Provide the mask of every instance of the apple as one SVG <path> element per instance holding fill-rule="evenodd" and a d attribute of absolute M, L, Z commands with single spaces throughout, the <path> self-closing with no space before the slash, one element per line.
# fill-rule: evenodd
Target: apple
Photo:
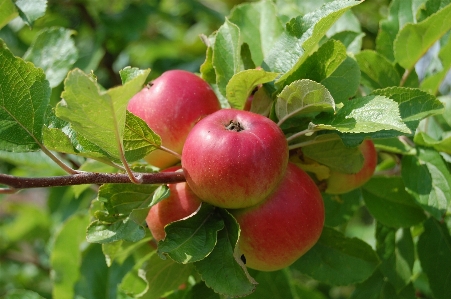
<path fill-rule="evenodd" d="M 169 184 L 170 196 L 165 199 L 152 206 L 146 218 L 146 222 L 155 240 L 159 241 L 165 238 L 166 234 L 164 228 L 167 224 L 187 217 L 197 211 L 201 204 L 201 200 L 194 194 L 186 183 L 186 182 Z M 179 166 L 173 166 L 161 172 L 174 172 L 182 168 Z"/>
<path fill-rule="evenodd" d="M 289 163 L 283 180 L 275 191 L 259 204 L 245 209 L 230 210 L 239 224 L 241 229 L 238 246 L 246 262 L 246 267 L 262 271 L 275 271 L 286 267 L 290 265 L 309 250 L 316 243 L 320 236 L 324 225 L 324 206 L 321 194 L 315 183 L 308 174 L 294 164 Z"/>
<path fill-rule="evenodd" d="M 276 123 L 266 117 L 251 112 L 234 109 L 222 109 L 204 118 L 197 123 L 187 137 L 182 153 L 182 164 L 188 185 L 203 201 L 222 208 L 242 208 L 254 205 L 266 198 L 281 180 L 285 172 L 288 161 L 288 145 L 283 133 Z"/>
<path fill-rule="evenodd" d="M 375 170 L 377 163 L 377 153 L 374 144 L 371 140 L 364 140 L 359 146 L 359 150 L 362 152 L 364 159 L 363 165 L 360 171 L 354 174 L 345 173 L 333 170 L 331 170 L 329 178 L 327 180 L 327 186 L 325 192 L 329 194 L 343 194 L 351 191 L 361 186 L 367 182 L 372 176 Z"/>
<path fill-rule="evenodd" d="M 161 137 L 163 146 L 179 154 L 181 153 L 186 137 L 196 122 L 205 116 L 214 112 L 221 108 L 218 98 L 208 83 L 196 75 L 187 71 L 181 70 L 171 70 L 164 73 L 135 95 L 129 102 L 127 107 L 129 111 L 144 120 L 153 131 Z M 165 168 L 174 164 L 180 161 L 178 157 L 162 150 L 155 150 L 148 155 L 145 159 L 150 164 L 160 168 Z"/>

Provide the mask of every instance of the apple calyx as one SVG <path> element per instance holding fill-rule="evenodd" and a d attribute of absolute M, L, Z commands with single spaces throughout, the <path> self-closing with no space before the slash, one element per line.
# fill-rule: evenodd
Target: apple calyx
<path fill-rule="evenodd" d="M 233 120 L 231 120 L 229 124 L 224 127 L 228 130 L 238 132 L 245 130 L 245 129 L 241 124 L 240 122 Z"/>

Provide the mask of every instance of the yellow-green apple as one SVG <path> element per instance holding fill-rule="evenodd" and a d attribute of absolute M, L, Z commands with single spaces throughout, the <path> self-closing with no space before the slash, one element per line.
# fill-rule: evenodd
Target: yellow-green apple
<path fill-rule="evenodd" d="M 241 231 L 238 243 L 239 248 L 245 259 L 247 267 L 262 271 L 275 271 L 286 267 L 290 265 L 309 250 L 316 243 L 320 236 L 324 225 L 324 206 L 321 194 L 315 183 L 308 174 L 294 164 L 289 162 L 284 178 L 276 190 L 259 204 L 245 209 L 230 210 L 240 225 Z"/>
<path fill-rule="evenodd" d="M 182 153 L 182 164 L 188 185 L 204 201 L 216 206 L 226 208 L 242 208 L 254 205 L 266 198 L 278 184 L 284 175 L 288 161 L 288 145 L 283 133 L 276 123 L 266 117 L 251 112 L 234 109 L 222 109 L 206 117 L 197 123 L 187 137 Z"/>
<path fill-rule="evenodd" d="M 325 192 L 329 194 L 343 194 L 351 191 L 361 186 L 367 182 L 372 176 L 374 172 L 377 165 L 377 152 L 375 148 L 374 143 L 370 140 L 364 140 L 359 146 L 359 150 L 362 152 L 364 160 L 362 168 L 358 172 L 353 174 L 340 172 L 339 171 L 331 170 L 329 178 L 327 180 L 327 186 Z"/>
<path fill-rule="evenodd" d="M 166 234 L 164 228 L 167 224 L 187 217 L 197 211 L 201 204 L 201 200 L 194 194 L 186 183 L 186 182 L 169 184 L 169 189 L 170 193 L 169 197 L 152 206 L 146 218 L 146 222 L 155 240 L 159 241 L 165 238 Z M 180 170 L 181 166 L 175 166 L 166 169 L 162 172 L 170 172 Z"/>
<path fill-rule="evenodd" d="M 181 70 L 171 70 L 164 73 L 150 84 L 137 93 L 129 102 L 127 107 L 130 112 L 143 119 L 153 131 L 161 137 L 163 146 L 180 154 L 186 137 L 196 122 L 207 115 L 212 113 L 220 109 L 220 104 L 214 92 L 208 83 L 196 75 L 187 71 Z M 161 150 L 155 150 L 148 155 L 145 159 L 150 164 L 160 168 L 165 168 L 174 164 L 179 161 L 178 157 Z"/>

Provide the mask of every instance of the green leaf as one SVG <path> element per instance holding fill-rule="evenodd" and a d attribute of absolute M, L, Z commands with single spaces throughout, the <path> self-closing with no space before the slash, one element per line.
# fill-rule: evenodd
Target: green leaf
<path fill-rule="evenodd" d="M 331 227 L 335 227 L 349 222 L 355 213 L 361 205 L 360 201 L 362 196 L 360 187 L 359 188 L 345 194 L 339 195 L 332 195 L 324 193 L 322 194 L 325 208 L 325 225 Z"/>
<path fill-rule="evenodd" d="M 215 293 L 212 289 L 207 287 L 204 282 L 200 282 L 193 286 L 187 293 L 183 298 L 184 299 L 196 299 L 200 298 L 205 299 L 221 299 L 219 294 Z"/>
<path fill-rule="evenodd" d="M 52 269 L 52 273 L 53 287 L 52 294 L 54 298 L 60 298 L 65 299 L 74 298 L 74 287 L 80 276 L 79 270 L 82 258 L 82 254 L 80 250 L 80 246 L 85 240 L 86 228 L 89 223 L 89 218 L 87 214 L 75 214 L 68 219 L 59 230 L 56 235 L 51 252 L 50 261 Z"/>
<path fill-rule="evenodd" d="M 193 264 L 207 286 L 211 288 L 218 293 L 233 297 L 240 297 L 248 295 L 254 291 L 256 282 L 248 273 L 246 268 L 241 260 L 237 249 L 237 245 L 240 229 L 235 219 L 226 210 L 220 210 L 225 225 L 223 229 L 217 233 L 217 243 L 213 251 L 207 257 Z"/>
<path fill-rule="evenodd" d="M 292 293 L 291 286 L 290 276 L 288 270 L 281 270 L 277 271 L 266 272 L 260 271 L 250 271 L 251 275 L 254 277 L 258 284 L 254 292 L 244 298 L 248 299 L 282 299 L 293 298 L 294 294 Z"/>
<path fill-rule="evenodd" d="M 14 4 L 11 0 L 0 0 L 0 29 L 3 27 L 16 17 L 18 16 L 18 13 Z"/>
<path fill-rule="evenodd" d="M 440 152 L 444 152 L 450 154 L 451 154 L 451 136 L 448 136 L 441 140 L 436 140 L 425 133 L 424 132 L 420 132 L 414 136 L 414 142 L 418 145 L 427 147 L 431 147 Z"/>
<path fill-rule="evenodd" d="M 86 238 L 88 242 L 101 244 L 114 242 L 119 240 L 123 240 L 131 242 L 137 242 L 145 237 L 145 231 L 143 227 L 139 225 L 128 217 L 124 219 L 120 219 L 115 222 L 111 223 L 103 222 L 96 220 L 89 225 L 87 229 L 87 234 Z"/>
<path fill-rule="evenodd" d="M 272 1 L 265 0 L 252 3 L 244 3 L 239 6 L 235 6 L 229 17 L 230 22 L 234 23 L 239 27 L 241 35 L 240 35 L 242 42 L 248 44 L 254 63 L 259 67 L 262 63 L 264 58 L 267 57 L 277 39 L 283 33 L 283 26 L 278 18 L 276 9 L 274 4 Z"/>
<path fill-rule="evenodd" d="M 134 94 L 140 90 L 149 72 L 148 70 L 144 72 L 130 81 L 119 87 L 113 88 L 104 92 L 91 77 L 76 69 L 71 71 L 65 81 L 65 89 L 62 95 L 63 99 L 56 107 L 56 115 L 61 118 L 71 123 L 73 129 L 116 159 L 120 159 L 123 144 L 122 139 L 124 135 L 126 112 L 126 106 L 129 100 Z"/>
<path fill-rule="evenodd" d="M 432 94 L 437 94 L 440 86 L 446 78 L 446 76 L 451 69 L 451 56 L 448 54 L 451 53 L 451 35 L 450 35 L 446 44 L 442 46 L 438 55 L 440 59 L 442 65 L 442 69 L 436 73 L 432 75 L 427 77 L 422 81 L 420 85 L 421 89 L 426 91 Z"/>
<path fill-rule="evenodd" d="M 24 55 L 24 59 L 30 61 L 38 67 L 43 69 L 50 84 L 51 88 L 58 86 L 63 80 L 78 58 L 78 51 L 72 38 L 74 31 L 58 27 L 51 28 L 47 28 L 40 31 L 30 47 Z"/>
<path fill-rule="evenodd" d="M 356 173 L 362 169 L 364 160 L 362 152 L 356 147 L 350 148 L 345 146 L 342 141 L 338 139 L 306 146 L 302 147 L 302 152 L 305 156 L 318 162 L 334 170 L 346 173 Z"/>
<path fill-rule="evenodd" d="M 386 97 L 370 95 L 365 97 L 357 98 L 347 102 L 336 114 L 334 117 L 331 117 L 315 120 L 316 124 L 311 124 L 310 129 L 315 130 L 337 130 L 344 133 L 368 133 L 386 130 L 393 130 L 408 134 L 412 132 L 401 119 L 399 108 L 396 102 Z"/>
<path fill-rule="evenodd" d="M 32 291 L 26 290 L 20 290 L 14 289 L 16 290 L 11 290 L 6 293 L 3 298 L 6 299 L 44 299 L 46 298 L 42 297 L 37 293 Z"/>
<path fill-rule="evenodd" d="M 308 252 L 294 263 L 291 267 L 321 282 L 333 285 L 346 285 L 364 281 L 373 274 L 380 262 L 376 254 L 368 244 L 357 238 L 347 238 L 341 233 L 330 228 L 325 227 L 319 240 Z"/>
<path fill-rule="evenodd" d="M 342 14 L 352 7 L 362 2 L 360 1 L 342 0 L 344 1 L 335 1 L 327 3 L 318 10 L 308 14 L 294 18 L 287 23 L 286 28 L 264 61 L 271 71 L 285 74 L 277 80 L 279 85 L 283 85 L 283 82 L 297 70 L 303 63 L 316 49 L 320 41 L 325 35 L 328 29 L 339 19 Z"/>
<path fill-rule="evenodd" d="M 147 282 L 147 292 L 143 294 L 141 298 L 150 299 L 159 299 L 165 294 L 178 288 L 182 284 L 186 282 L 193 271 L 193 267 L 190 265 L 185 265 L 179 264 L 169 259 L 163 260 L 154 253 L 148 260 L 142 269 L 145 272 L 144 277 Z"/>
<path fill-rule="evenodd" d="M 362 84 L 372 89 L 385 88 L 399 85 L 401 78 L 398 72 L 393 64 L 386 58 L 382 55 L 374 51 L 370 50 L 365 50 L 355 55 L 355 57 L 359 65 L 362 74 L 361 81 L 362 79 Z"/>
<path fill-rule="evenodd" d="M 401 177 L 374 177 L 363 186 L 363 196 L 366 206 L 371 214 L 380 222 L 387 226 L 396 228 L 405 227 L 409 227 L 420 223 L 426 219 L 426 217 L 423 211 L 417 204 L 415 200 L 405 189 L 405 187 Z"/>
<path fill-rule="evenodd" d="M 143 158 L 153 151 L 161 146 L 161 140 L 160 136 L 153 132 L 149 127 L 145 121 L 131 113 L 127 111 L 126 116 L 125 127 L 123 141 L 126 159 L 130 162 L 139 160 Z"/>
<path fill-rule="evenodd" d="M 376 250 L 381 260 L 380 270 L 397 291 L 398 293 L 409 284 L 412 275 L 413 261 L 409 261 L 409 257 L 414 256 L 414 246 L 411 233 L 409 229 L 404 230 L 402 237 L 399 242 L 404 242 L 404 251 L 398 249 L 396 239 L 397 229 L 389 228 L 378 223 L 377 222 L 376 231 Z M 407 256 L 402 256 L 404 252 Z"/>
<path fill-rule="evenodd" d="M 224 228 L 224 223 L 220 214 L 217 212 L 215 207 L 204 203 L 195 214 L 182 220 L 171 223 L 165 227 L 166 236 L 164 240 L 159 241 L 158 246 L 158 254 L 163 258 L 166 254 L 176 262 L 185 264 L 199 261 L 203 259 L 212 252 L 216 244 L 217 237 L 217 233 Z"/>
<path fill-rule="evenodd" d="M 241 58 L 241 51 L 240 30 L 237 26 L 226 19 L 225 23 L 218 29 L 213 47 L 213 54 L 212 61 L 216 74 L 216 79 L 219 90 L 223 96 L 226 96 L 226 87 L 230 79 L 237 73 L 245 69 Z"/>
<path fill-rule="evenodd" d="M 289 84 L 300 79 L 309 79 L 322 84 L 327 88 L 337 103 L 347 99 L 355 94 L 359 85 L 360 75 L 360 71 L 356 62 L 347 56 L 346 48 L 340 41 L 330 40 L 323 44 L 319 49 L 306 59 L 304 63 L 285 80 L 284 84 Z"/>
<path fill-rule="evenodd" d="M 247 99 L 250 95 L 254 88 L 261 84 L 269 82 L 274 80 L 278 75 L 277 73 L 273 73 L 262 70 L 252 69 L 248 69 L 240 72 L 236 74 L 231 78 L 226 87 L 226 96 L 232 108 L 243 109 L 245 105 Z"/>
<path fill-rule="evenodd" d="M 15 3 L 17 7 L 19 10 L 19 14 L 23 21 L 31 27 L 36 20 L 43 16 L 44 16 L 47 6 L 47 0 L 17 0 Z"/>
<path fill-rule="evenodd" d="M 278 96 L 274 109 L 280 124 L 287 120 L 294 121 L 301 118 L 313 118 L 321 112 L 333 113 L 335 109 L 335 102 L 328 90 L 322 84 L 306 79 L 293 81 L 291 84 L 286 86 Z"/>
<path fill-rule="evenodd" d="M 399 32 L 394 42 L 394 53 L 396 61 L 403 67 L 408 70 L 413 69 L 415 65 L 428 49 L 448 31 L 451 29 L 451 22 L 446 21 L 451 18 L 451 3 L 445 7 L 421 22 L 414 24 L 409 23 Z"/>
<path fill-rule="evenodd" d="M 45 116 L 50 97 L 51 91 L 49 83 L 45 78 L 44 72 L 31 63 L 14 56 L 6 46 L 4 42 L 0 40 L 0 80 L 1 84 L 0 93 L 0 150 L 16 152 L 22 152 L 39 150 L 42 145 L 42 128 L 44 124 Z"/>
<path fill-rule="evenodd" d="M 406 122 L 418 120 L 434 115 L 443 113 L 444 106 L 436 97 L 421 90 L 413 88 L 397 87 L 391 87 L 389 88 L 374 90 L 371 94 L 388 97 L 398 103 L 400 113 L 402 120 Z"/>
<path fill-rule="evenodd" d="M 346 51 L 351 53 L 356 54 L 360 52 L 362 48 L 362 42 L 363 38 L 366 34 L 361 32 L 347 31 L 340 31 L 329 38 L 332 39 L 337 40 L 344 44 L 346 48 Z"/>
<path fill-rule="evenodd" d="M 411 0 L 394 0 L 390 3 L 389 14 L 386 19 L 382 20 L 380 23 L 380 28 L 376 40 L 376 50 L 391 61 L 395 60 L 393 47 L 394 41 L 399 31 L 408 23 L 415 23 L 417 11 L 423 1 Z"/>
<path fill-rule="evenodd" d="M 133 209 L 130 214 L 130 218 L 136 223 L 142 226 L 148 214 L 151 207 L 161 201 L 169 197 L 170 193 L 169 187 L 166 185 L 159 185 L 156 189 L 152 197 L 148 197 L 140 204 L 138 208 Z"/>
<path fill-rule="evenodd" d="M 424 231 L 419 238 L 417 246 L 418 254 L 422 269 L 428 278 L 430 287 L 434 295 L 434 298 L 440 299 L 451 298 L 451 290 L 449 286 L 451 283 L 451 237 L 448 229 L 445 224 L 440 223 L 433 218 L 429 218 L 424 224 Z"/>
<path fill-rule="evenodd" d="M 416 156 L 403 156 L 402 161 L 402 175 L 407 191 L 415 198 L 419 205 L 437 219 L 440 220 L 447 210 L 450 204 L 451 199 L 448 194 L 451 194 L 451 175 L 447 166 L 438 152 L 430 149 L 426 149 L 418 148 L 419 154 Z"/>

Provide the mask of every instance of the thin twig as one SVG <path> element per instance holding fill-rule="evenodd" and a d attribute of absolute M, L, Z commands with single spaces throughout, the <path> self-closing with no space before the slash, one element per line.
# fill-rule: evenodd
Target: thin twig
<path fill-rule="evenodd" d="M 43 177 L 34 178 L 30 177 L 20 177 L 4 174 L 0 174 L 0 183 L 9 187 L 0 189 L 0 193 L 12 193 L 16 192 L 20 189 L 53 187 L 78 185 L 87 184 L 104 184 L 108 183 L 113 184 L 118 184 L 131 183 L 130 179 L 128 174 L 104 173 L 83 172 L 72 175 L 61 176 Z M 165 184 L 183 182 L 186 180 L 183 172 L 162 172 L 158 173 L 133 173 L 142 178 L 142 184 Z"/>

